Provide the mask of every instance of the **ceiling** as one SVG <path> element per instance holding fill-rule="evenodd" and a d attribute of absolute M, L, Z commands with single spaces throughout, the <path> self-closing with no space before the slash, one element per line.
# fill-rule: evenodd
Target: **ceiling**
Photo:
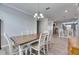
<path fill-rule="evenodd" d="M 77 17 L 77 12 L 78 14 L 77 9 L 78 7 L 76 3 L 38 3 L 40 4 L 36 3 L 8 3 L 10 4 L 7 3 L 5 4 L 3 5 L 5 5 L 18 10 L 27 14 L 33 17 L 34 13 L 38 11 L 38 10 L 42 13 L 43 13 L 45 18 L 49 18 L 49 20 L 53 20 L 57 22 L 69 21 L 74 20 L 75 20 L 75 17 Z M 47 11 L 46 8 L 49 8 Z M 39 7 L 39 8 L 38 9 L 38 7 Z"/>

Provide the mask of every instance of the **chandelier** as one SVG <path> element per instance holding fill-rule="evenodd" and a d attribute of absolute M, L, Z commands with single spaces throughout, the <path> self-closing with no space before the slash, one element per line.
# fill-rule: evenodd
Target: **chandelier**
<path fill-rule="evenodd" d="M 36 13 L 34 14 L 34 18 L 38 19 L 43 18 L 44 18 L 44 15 L 43 14 L 39 12 L 39 5 L 38 3 L 38 8 Z"/>
<path fill-rule="evenodd" d="M 41 19 L 39 18 L 44 18 L 43 14 L 41 13 L 35 13 L 34 16 L 34 18 Z"/>

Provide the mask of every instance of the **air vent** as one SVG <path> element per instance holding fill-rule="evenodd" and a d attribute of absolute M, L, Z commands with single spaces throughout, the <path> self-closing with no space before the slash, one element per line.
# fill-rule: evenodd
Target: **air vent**
<path fill-rule="evenodd" d="M 49 10 L 50 8 L 51 7 L 47 7 L 46 10 Z"/>

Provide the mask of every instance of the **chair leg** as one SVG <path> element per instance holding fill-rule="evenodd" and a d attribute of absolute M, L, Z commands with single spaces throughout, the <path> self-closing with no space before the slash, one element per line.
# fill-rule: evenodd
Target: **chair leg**
<path fill-rule="evenodd" d="M 30 56 L 32 54 L 32 50 L 30 46 Z"/>
<path fill-rule="evenodd" d="M 40 49 L 38 52 L 38 55 L 40 55 Z"/>
<path fill-rule="evenodd" d="M 25 50 L 25 55 L 27 55 L 27 47 Z"/>
<path fill-rule="evenodd" d="M 48 53 L 48 45 L 47 43 L 46 47 L 47 55 Z"/>
<path fill-rule="evenodd" d="M 44 54 L 46 54 L 45 50 L 45 46 L 43 46 L 43 50 Z"/>
<path fill-rule="evenodd" d="M 19 46 L 19 55 L 22 55 L 23 54 L 21 48 L 19 44 L 18 48 Z"/>

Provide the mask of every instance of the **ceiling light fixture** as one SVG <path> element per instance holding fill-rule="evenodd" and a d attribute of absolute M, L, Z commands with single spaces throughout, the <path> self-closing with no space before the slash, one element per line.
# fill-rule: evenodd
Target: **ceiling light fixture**
<path fill-rule="evenodd" d="M 46 10 L 49 10 L 50 8 L 51 7 L 47 7 Z"/>
<path fill-rule="evenodd" d="M 67 11 L 69 10 L 65 10 L 65 13 L 69 12 Z"/>
<path fill-rule="evenodd" d="M 34 14 L 34 18 L 40 19 L 38 18 L 44 18 L 43 14 L 39 12 L 40 13 L 36 13 Z"/>
<path fill-rule="evenodd" d="M 73 17 L 76 19 L 78 19 L 78 17 Z"/>
<path fill-rule="evenodd" d="M 35 17 L 38 21 L 40 18 L 44 18 L 44 16 L 41 12 L 40 14 L 39 8 L 39 4 L 38 3 L 38 8 L 36 13 L 34 15 L 34 19 Z"/>
<path fill-rule="evenodd" d="M 79 6 L 79 3 L 75 3 L 76 6 Z"/>

